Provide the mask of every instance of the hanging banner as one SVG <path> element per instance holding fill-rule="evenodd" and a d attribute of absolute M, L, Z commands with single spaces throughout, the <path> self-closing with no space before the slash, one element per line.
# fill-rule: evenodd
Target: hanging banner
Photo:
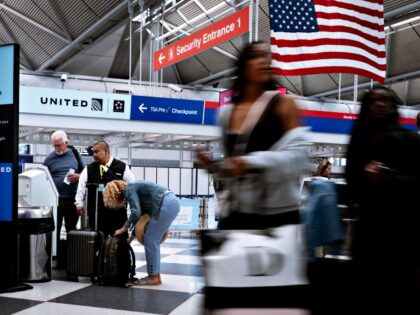
<path fill-rule="evenodd" d="M 245 33 L 249 31 L 249 7 L 240 10 L 224 19 L 210 25 L 204 28 L 199 31 L 171 44 L 163 49 L 159 50 L 154 53 L 153 64 L 154 71 L 156 71 L 195 55 L 208 49 Z"/>

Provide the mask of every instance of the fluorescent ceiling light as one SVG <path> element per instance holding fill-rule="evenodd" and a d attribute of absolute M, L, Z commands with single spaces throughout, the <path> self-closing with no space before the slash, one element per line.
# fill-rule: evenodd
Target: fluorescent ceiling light
<path fill-rule="evenodd" d="M 136 16 L 131 20 L 134 22 L 141 22 L 143 19 L 143 23 L 150 15 L 150 10 L 149 8 L 145 10 Z"/>
<path fill-rule="evenodd" d="M 196 22 L 201 19 L 205 18 L 209 18 L 208 15 L 227 6 L 227 2 L 221 2 L 210 9 L 205 13 L 200 14 L 188 21 L 188 25 L 187 23 L 183 23 L 183 24 L 178 26 L 171 31 L 164 34 L 158 38 L 159 40 L 164 39 L 169 36 L 175 32 L 179 31 L 188 26 Z M 187 2 L 186 4 L 177 9 L 177 12 L 181 15 L 178 11 L 188 4 Z M 227 1 L 230 2 L 229 0 Z"/>
<path fill-rule="evenodd" d="M 147 27 L 146 29 L 147 33 L 153 38 L 155 38 L 155 36 Z"/>
<path fill-rule="evenodd" d="M 144 20 L 150 16 L 150 8 L 148 8 L 142 12 L 134 17 L 132 20 L 134 22 L 140 22 L 143 16 Z M 166 0 L 165 3 L 165 10 L 168 6 L 169 4 L 169 9 L 167 10 L 171 10 L 171 9 L 176 7 L 178 3 L 185 1 L 183 0 L 177 2 L 177 0 Z M 160 8 L 157 8 L 157 10 L 160 10 Z M 159 17 L 162 14 L 158 14 Z"/>
<path fill-rule="evenodd" d="M 391 24 L 391 28 L 393 28 L 407 24 L 413 22 L 420 20 L 420 16 L 417 16 L 412 18 L 393 24 Z"/>
<path fill-rule="evenodd" d="M 173 90 L 177 92 L 182 92 L 183 89 L 180 87 L 176 85 L 172 84 L 168 84 L 168 87 Z"/>

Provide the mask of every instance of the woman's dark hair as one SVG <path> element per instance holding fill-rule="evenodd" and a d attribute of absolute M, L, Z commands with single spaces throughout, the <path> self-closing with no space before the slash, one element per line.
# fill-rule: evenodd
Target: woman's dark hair
<path fill-rule="evenodd" d="M 376 91 L 381 90 L 386 91 L 388 95 L 387 100 L 393 107 L 393 111 L 388 117 L 386 122 L 394 125 L 398 125 L 399 116 L 397 104 L 401 104 L 401 101 L 394 91 L 387 87 L 380 85 L 375 86 L 362 97 L 361 103 L 361 107 L 359 115 L 359 118 L 354 126 L 362 124 L 372 125 L 370 121 L 371 119 L 369 111 L 369 108 L 372 104 L 374 100 L 374 96 Z"/>
<path fill-rule="evenodd" d="M 355 122 L 353 128 L 351 135 L 351 139 L 348 147 L 347 156 L 346 177 L 348 184 L 354 186 L 361 182 L 364 166 L 373 159 L 372 150 L 374 142 L 374 133 L 377 132 L 383 133 L 396 131 L 400 128 L 399 121 L 399 116 L 397 104 L 402 103 L 395 92 L 389 88 L 381 85 L 377 85 L 364 95 L 361 102 L 361 106 L 358 118 Z M 393 110 L 385 119 L 379 122 L 373 120 L 369 109 L 375 100 L 375 92 L 381 90 L 386 91 L 387 96 L 384 96 L 386 101 L 392 106 Z"/>
<path fill-rule="evenodd" d="M 241 94 L 246 87 L 247 81 L 246 74 L 246 70 L 247 66 L 246 63 L 253 58 L 252 55 L 253 50 L 256 45 L 267 44 L 261 41 L 254 41 L 245 46 L 240 55 L 236 63 L 236 69 L 235 74 L 236 78 L 232 88 L 234 92 L 234 96 L 232 98 L 234 104 L 238 104 L 241 99 Z M 275 90 L 277 87 L 275 80 L 273 78 L 263 86 L 265 90 Z"/>

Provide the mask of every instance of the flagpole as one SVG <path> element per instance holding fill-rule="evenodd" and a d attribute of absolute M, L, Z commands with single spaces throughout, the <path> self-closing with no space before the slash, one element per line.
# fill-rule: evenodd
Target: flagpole
<path fill-rule="evenodd" d="M 255 41 L 257 41 L 259 36 L 259 24 L 258 26 L 259 20 L 259 0 L 256 0 L 255 9 Z"/>
<path fill-rule="evenodd" d="M 343 74 L 339 73 L 339 87 L 338 100 L 338 104 L 342 103 L 341 102 L 341 83 L 342 75 Z"/>
<path fill-rule="evenodd" d="M 354 96 L 354 102 L 357 102 L 358 94 L 358 75 L 354 75 L 354 94 L 353 92 Z"/>
<path fill-rule="evenodd" d="M 249 42 L 250 44 L 253 40 L 253 31 L 252 33 L 253 25 L 253 0 L 250 0 L 250 3 L 249 8 L 250 6 L 249 13 L 249 23 L 250 27 L 249 32 Z"/>

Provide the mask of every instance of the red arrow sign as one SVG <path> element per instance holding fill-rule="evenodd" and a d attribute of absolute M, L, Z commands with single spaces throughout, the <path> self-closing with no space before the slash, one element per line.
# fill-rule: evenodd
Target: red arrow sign
<path fill-rule="evenodd" d="M 154 71 L 156 71 L 206 50 L 212 47 L 231 39 L 243 34 L 249 31 L 249 7 L 240 10 L 224 19 L 217 22 L 204 28 L 199 31 L 171 44 L 164 48 L 155 52 L 154 55 L 153 65 Z"/>

